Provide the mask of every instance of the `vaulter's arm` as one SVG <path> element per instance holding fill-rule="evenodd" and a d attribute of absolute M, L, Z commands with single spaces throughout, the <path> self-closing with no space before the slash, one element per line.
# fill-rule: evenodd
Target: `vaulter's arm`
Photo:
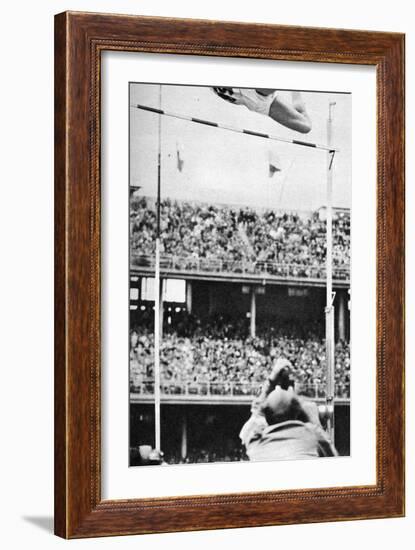
<path fill-rule="evenodd" d="M 310 132 L 312 127 L 311 121 L 306 109 L 305 105 L 300 92 L 294 91 L 291 94 L 291 103 L 288 102 L 277 93 L 274 98 L 270 106 L 269 115 L 272 119 L 286 127 L 304 134 Z M 261 94 L 262 90 L 257 90 L 258 93 Z M 267 93 L 272 91 L 267 89 Z"/>

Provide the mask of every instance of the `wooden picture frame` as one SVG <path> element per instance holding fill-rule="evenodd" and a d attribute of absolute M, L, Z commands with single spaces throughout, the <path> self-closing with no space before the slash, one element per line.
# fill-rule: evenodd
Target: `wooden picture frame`
<path fill-rule="evenodd" d="M 71 538 L 227 528 L 404 516 L 404 34 L 311 28 L 86 13 L 64 12 L 55 17 L 55 534 L 65 538 Z M 106 50 L 168 53 L 367 65 L 376 66 L 377 78 L 377 353 L 376 485 L 371 486 L 341 487 L 255 493 L 108 501 L 101 499 L 101 443 L 100 266 L 100 82 L 101 52 Z"/>

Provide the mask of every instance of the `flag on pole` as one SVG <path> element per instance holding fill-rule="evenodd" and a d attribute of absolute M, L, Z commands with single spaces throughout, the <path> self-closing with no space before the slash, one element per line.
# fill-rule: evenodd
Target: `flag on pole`
<path fill-rule="evenodd" d="M 276 152 L 275 150 L 271 149 L 269 151 L 268 161 L 269 167 L 269 177 L 272 178 L 277 172 L 277 174 L 282 171 L 282 164 L 279 156 Z"/>
<path fill-rule="evenodd" d="M 177 165 L 177 169 L 181 172 L 182 172 L 184 164 L 184 148 L 182 143 L 178 142 L 176 142 L 176 149 Z"/>

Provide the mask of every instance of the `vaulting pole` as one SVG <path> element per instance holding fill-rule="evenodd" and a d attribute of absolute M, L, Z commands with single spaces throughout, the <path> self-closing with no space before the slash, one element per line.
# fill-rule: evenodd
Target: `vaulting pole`
<path fill-rule="evenodd" d="M 161 298 L 160 293 L 161 286 L 160 281 L 160 225 L 161 193 L 161 115 L 159 115 L 158 124 L 158 165 L 157 188 L 156 215 L 156 234 L 155 281 L 154 320 L 154 395 L 155 417 L 155 449 L 161 451 L 160 394 L 160 309 Z M 161 110 L 162 90 L 160 84 L 159 89 L 159 105 Z"/>
<path fill-rule="evenodd" d="M 335 356 L 334 323 L 334 305 L 333 282 L 333 210 L 332 201 L 333 190 L 334 150 L 329 150 L 327 154 L 326 220 L 326 306 L 325 311 L 326 333 L 326 358 L 327 368 L 326 391 L 326 402 L 328 414 L 328 419 L 327 430 L 333 445 L 335 436 L 334 429 L 334 400 L 335 390 L 334 361 Z M 333 109 L 336 102 L 330 102 L 327 124 L 327 146 L 331 149 L 333 126 Z"/>

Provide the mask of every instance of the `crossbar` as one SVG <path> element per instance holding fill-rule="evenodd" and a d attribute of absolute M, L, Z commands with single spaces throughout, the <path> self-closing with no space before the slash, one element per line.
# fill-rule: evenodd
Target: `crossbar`
<path fill-rule="evenodd" d="M 239 128 L 207 120 L 168 111 L 140 104 L 130 106 L 134 108 L 156 114 L 175 118 L 215 128 L 252 136 L 271 140 L 309 148 L 313 148 L 330 152 L 331 153 L 339 152 L 339 150 L 330 146 L 294 139 L 289 139 L 274 135 L 255 131 L 247 129 Z"/>

